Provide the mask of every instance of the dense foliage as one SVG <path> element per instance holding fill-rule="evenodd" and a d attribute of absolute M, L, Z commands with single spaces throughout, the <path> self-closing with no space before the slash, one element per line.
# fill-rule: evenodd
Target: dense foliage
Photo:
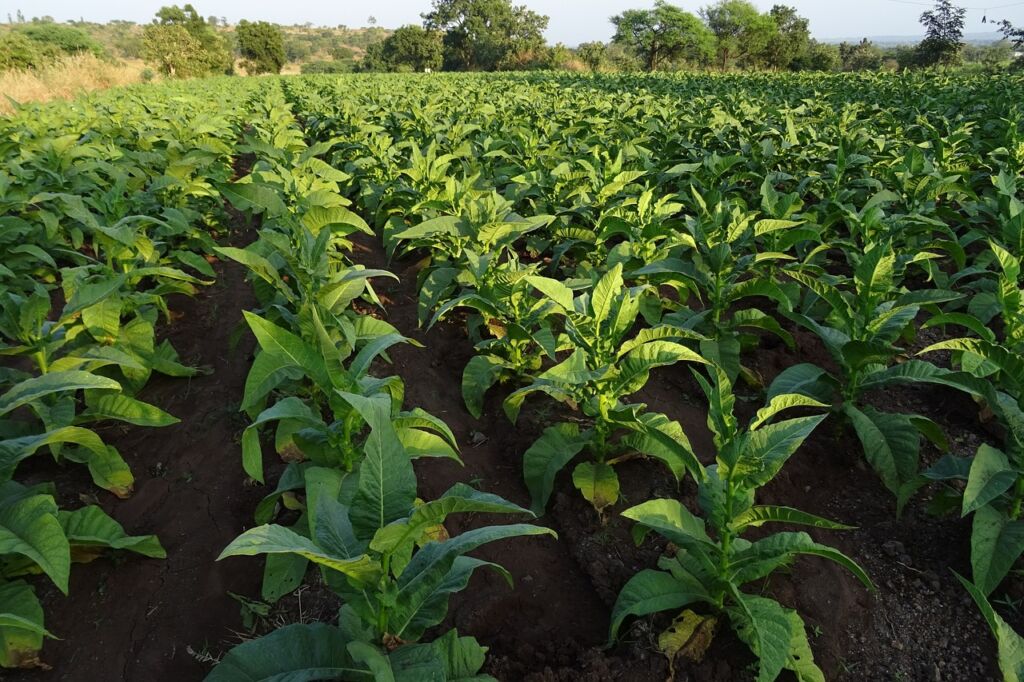
<path fill-rule="evenodd" d="M 243 59 L 243 66 L 248 74 L 279 73 L 286 60 L 283 33 L 278 27 L 265 21 L 255 22 L 250 22 L 243 20 L 237 25 L 235 33 L 239 51 Z"/>
<path fill-rule="evenodd" d="M 212 670 L 210 679 L 478 679 L 486 651 L 475 639 L 442 629 L 451 595 L 468 588 L 476 569 L 508 572 L 469 553 L 487 543 L 525 535 L 528 542 L 553 542 L 551 529 L 531 523 L 482 524 L 487 514 L 540 517 L 560 479 L 587 500 L 602 523 L 615 513 L 635 522 L 634 539 L 662 536 L 664 553 L 625 584 L 613 610 L 611 642 L 650 614 L 669 612 L 673 620 L 656 642 L 671 662 L 702 657 L 720 621 L 757 657 L 757 679 L 823 679 L 801 614 L 773 599 L 765 579 L 805 555 L 838 563 L 871 589 L 871 577 L 819 533 L 844 530 L 843 523 L 758 497 L 812 439 L 844 439 L 892 495 L 892 520 L 919 495 L 935 514 L 971 518 L 970 576 L 962 581 L 999 641 L 999 662 L 1010 677 L 1022 668 L 1020 638 L 993 607 L 1024 549 L 1024 269 L 1024 137 L 1019 129 L 1024 77 L 921 73 L 896 75 L 367 75 L 200 82 L 198 94 L 178 85 L 118 93 L 70 107 L 27 108 L 0 126 L 2 353 L 15 359 L 0 374 L 0 526 L 32 521 L 15 532 L 28 543 L 1 545 L 0 586 L 7 665 L 32 665 L 46 631 L 30 574 L 42 572 L 63 589 L 70 556 L 87 520 L 104 526 L 103 545 L 158 556 L 155 539 L 129 536 L 91 508 L 58 510 L 51 488 L 15 483 L 20 461 L 45 455 L 86 466 L 98 485 L 120 496 L 131 493 L 130 459 L 107 445 L 94 425 L 107 419 L 159 428 L 173 418 L 135 396 L 152 373 L 193 373 L 156 334 L 171 294 L 191 294 L 212 277 L 205 254 L 243 265 L 258 303 L 244 317 L 258 347 L 239 404 L 247 422 L 239 443 L 244 472 L 267 489 L 253 522 L 221 555 L 266 557 L 261 600 L 270 604 L 298 587 L 312 568 L 342 605 L 336 622 L 293 624 L 236 647 Z M 407 401 L 403 380 L 388 373 L 389 349 L 414 342 L 384 319 L 374 283 L 394 274 L 360 265 L 355 239 L 380 239 L 390 257 L 415 257 L 420 324 L 457 326 L 475 346 L 460 387 L 470 416 L 497 407 L 514 423 L 529 413 L 541 436 L 519 453 L 529 509 L 461 482 L 433 499 L 420 498 L 414 459 L 466 457 L 445 420 Z M 691 369 L 699 407 L 707 412 L 711 446 L 695 448 L 682 424 L 633 397 L 672 366 Z M 946 435 L 947 421 L 881 398 L 909 387 L 925 387 L 977 406 L 977 420 L 996 424 L 969 453 Z M 669 472 L 671 495 L 625 501 L 619 483 L 621 466 L 630 459 L 649 459 Z M 245 248 L 213 243 L 225 203 L 259 221 L 259 231 Z M 723 2 L 714 25 L 737 40 L 725 59 L 742 54 L 744 3 Z M 471 530 L 456 534 L 444 522 L 459 512 L 478 516 Z M 757 359 L 772 350 L 787 366 L 767 368 Z M 803 525 L 769 533 L 768 524 Z"/>

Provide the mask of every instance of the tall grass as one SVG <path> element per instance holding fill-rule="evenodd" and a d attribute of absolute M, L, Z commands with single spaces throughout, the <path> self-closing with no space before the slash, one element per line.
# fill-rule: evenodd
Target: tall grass
<path fill-rule="evenodd" d="M 8 97 L 20 103 L 49 101 L 55 99 L 70 99 L 83 92 L 142 82 L 145 66 L 141 61 L 127 62 L 107 62 L 89 54 L 69 56 L 60 62 L 39 69 L 0 71 L 0 115 L 12 112 L 13 107 Z"/>

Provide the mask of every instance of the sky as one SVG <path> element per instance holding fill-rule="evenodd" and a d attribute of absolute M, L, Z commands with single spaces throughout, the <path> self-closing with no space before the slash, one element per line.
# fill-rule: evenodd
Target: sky
<path fill-rule="evenodd" d="M 382 27 L 394 27 L 410 23 L 421 23 L 420 14 L 429 10 L 431 0 L 336 0 L 329 2 L 313 0 L 262 1 L 256 0 L 191 0 L 204 16 L 223 16 L 233 23 L 240 19 L 264 20 L 285 24 L 345 25 L 352 27 L 365 26 L 371 14 Z M 812 32 L 819 39 L 857 38 L 864 36 L 911 36 L 921 34 L 918 16 L 932 5 L 925 0 L 753 0 L 765 11 L 778 2 L 796 7 L 801 15 L 809 19 Z M 653 6 L 655 0 L 513 0 L 513 4 L 525 4 L 531 9 L 551 17 L 546 37 L 550 43 L 561 42 L 571 46 L 590 40 L 608 40 L 613 32 L 608 17 L 628 8 Z M 0 0 L 0 22 L 20 8 L 27 17 L 49 15 L 60 21 L 82 18 L 102 22 L 114 19 L 148 22 L 159 7 L 166 4 L 184 4 L 185 0 L 64 0 Z M 996 25 L 981 23 L 984 15 L 990 20 L 1009 19 L 1016 25 L 1024 24 L 1024 2 L 1005 0 L 964 0 L 960 4 L 969 8 L 966 29 L 968 33 L 994 31 Z M 695 13 L 712 0 L 675 0 L 671 3 Z M 987 9 L 981 2 L 991 2 Z"/>

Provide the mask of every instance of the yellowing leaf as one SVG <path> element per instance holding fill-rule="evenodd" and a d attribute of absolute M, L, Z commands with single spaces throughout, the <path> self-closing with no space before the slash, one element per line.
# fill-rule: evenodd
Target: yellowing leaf
<path fill-rule="evenodd" d="M 696 663 L 701 662 L 713 640 L 718 621 L 716 617 L 699 615 L 688 609 L 682 612 L 665 631 L 660 634 L 658 640 L 659 649 L 667 656 L 672 667 L 676 658 L 680 656 Z"/>

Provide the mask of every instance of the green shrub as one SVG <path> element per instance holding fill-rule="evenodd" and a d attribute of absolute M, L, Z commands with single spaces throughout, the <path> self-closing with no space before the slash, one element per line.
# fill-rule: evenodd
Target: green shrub
<path fill-rule="evenodd" d="M 16 30 L 17 34 L 21 34 L 32 41 L 42 45 L 44 50 L 49 48 L 69 55 L 89 52 L 98 57 L 106 56 L 105 49 L 87 33 L 75 28 L 54 23 L 41 22 L 20 26 Z"/>
<path fill-rule="evenodd" d="M 353 62 L 349 61 L 314 61 L 301 65 L 301 74 L 328 74 L 349 73 L 353 71 Z"/>
<path fill-rule="evenodd" d="M 37 68 L 54 57 L 52 49 L 49 53 L 44 52 L 39 44 L 18 33 L 10 33 L 0 36 L 0 70 Z"/>

